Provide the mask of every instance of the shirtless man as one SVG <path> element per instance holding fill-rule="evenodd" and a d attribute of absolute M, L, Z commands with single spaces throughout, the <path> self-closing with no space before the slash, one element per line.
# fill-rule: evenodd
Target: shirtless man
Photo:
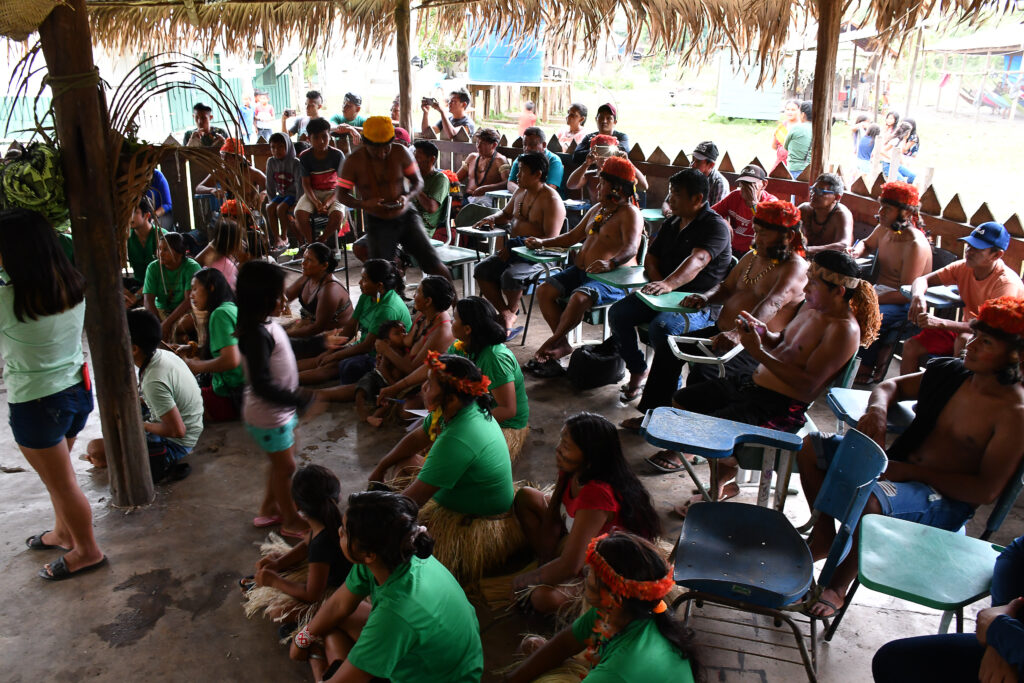
<path fill-rule="evenodd" d="M 758 203 L 753 248 L 743 256 L 724 281 L 701 294 L 683 299 L 684 306 L 701 310 L 707 307 L 721 307 L 716 324 L 691 333 L 687 336 L 711 338 L 715 352 L 724 354 L 740 342 L 736 321 L 741 311 L 746 311 L 759 320 L 767 321 L 768 332 L 779 332 L 790 322 L 803 299 L 807 275 L 807 263 L 803 256 L 803 239 L 799 227 L 799 213 L 790 202 L 774 201 Z M 685 363 L 673 354 L 665 342 L 657 346 L 642 397 L 637 407 L 641 413 L 657 407 L 669 405 Z M 744 350 L 725 365 L 726 378 L 751 374 L 759 363 Z M 672 451 L 662 451 L 647 460 L 655 469 L 667 473 L 682 468 L 678 454 Z M 709 364 L 690 365 L 687 387 L 719 377 L 717 366 Z M 639 430 L 643 417 L 626 419 L 620 426 L 629 430 Z"/>
<path fill-rule="evenodd" d="M 565 207 L 557 192 L 547 183 L 548 161 L 543 153 L 527 152 L 518 157 L 518 189 L 502 212 L 482 219 L 474 227 L 480 229 L 492 228 L 498 224 L 511 224 L 510 238 L 506 240 L 503 248 L 477 265 L 474 271 L 481 293 L 501 314 L 510 333 L 514 330 L 522 294 L 543 266 L 528 261 L 510 251 L 516 246 L 522 246 L 526 238 L 533 237 L 541 239 L 554 238 L 560 233 L 565 217 Z"/>
<path fill-rule="evenodd" d="M 918 190 L 912 185 L 898 181 L 884 184 L 881 192 L 878 225 L 867 239 L 854 246 L 849 252 L 855 259 L 870 251 L 875 252 L 877 262 L 874 269 L 877 274 L 875 285 L 882 317 L 882 326 L 877 341 L 860 353 L 862 363 L 856 381 L 862 383 L 883 380 L 888 367 L 875 367 L 879 359 L 891 359 L 890 350 L 898 340 L 902 328 L 904 338 L 917 332 L 917 328 L 906 323 L 911 301 L 900 292 L 901 285 L 910 285 L 918 278 L 931 271 L 931 249 L 924 234 L 918 211 L 920 204 Z"/>
<path fill-rule="evenodd" d="M 607 272 L 623 266 L 635 265 L 643 224 L 639 209 L 633 204 L 635 176 L 632 164 L 626 159 L 612 157 L 605 162 L 600 175 L 601 202 L 590 209 L 576 228 L 560 236 L 544 239 L 528 237 L 524 245 L 531 249 L 542 249 L 546 247 L 567 247 L 584 242 L 573 265 L 547 279 L 537 290 L 541 311 L 552 332 L 526 367 L 540 377 L 563 375 L 564 370 L 558 360 L 573 351 L 566 335 L 582 322 L 585 312 L 593 306 L 613 303 L 626 296 L 624 290 L 592 280 L 588 274 Z M 563 297 L 569 297 L 564 311 L 558 301 Z"/>
<path fill-rule="evenodd" d="M 508 158 L 496 151 L 501 136 L 494 128 L 482 128 L 475 133 L 474 139 L 477 152 L 468 155 L 457 172 L 458 180 L 466 187 L 466 196 L 469 203 L 491 206 L 491 199 L 486 197 L 486 192 L 506 189 L 507 180 L 501 171 L 503 165 L 509 164 Z"/>
<path fill-rule="evenodd" d="M 887 380 L 873 389 L 864 415 L 856 428 L 884 446 L 888 407 L 899 401 L 917 399 L 916 418 L 888 450 L 889 461 L 880 481 L 875 484 L 863 514 L 883 514 L 954 531 L 964 526 L 978 506 L 994 503 L 1016 471 L 1024 451 L 1024 393 L 1020 368 L 1024 346 L 1024 298 L 1002 297 L 985 303 L 972 325 L 975 334 L 967 345 L 966 359 L 939 358 L 932 361 L 924 371 Z M 808 500 L 813 500 L 822 486 L 828 465 L 842 437 L 809 434 L 798 457 L 801 481 Z M 857 572 L 856 544 L 810 611 L 817 616 L 829 617 L 844 604 L 848 588 Z M 834 519 L 821 515 L 813 530 L 809 543 L 815 561 L 826 557 L 835 535 Z"/>
<path fill-rule="evenodd" d="M 673 398 L 673 406 L 684 410 L 783 431 L 796 431 L 805 421 L 805 409 L 844 367 L 860 345 L 866 345 L 873 340 L 880 323 L 876 297 L 870 284 L 860 279 L 856 262 L 842 251 L 824 251 L 813 257 L 804 289 L 806 300 L 796 315 L 782 332 L 769 332 L 766 325 L 744 310 L 735 318 L 741 344 L 758 364 L 752 375 L 713 380 L 679 390 Z M 735 458 L 719 459 L 718 480 L 710 483 L 717 489 L 718 501 L 739 495 L 739 486 L 732 481 L 738 470 Z M 704 500 L 701 494 L 674 509 L 681 516 L 685 516 L 690 504 Z"/>
<path fill-rule="evenodd" d="M 845 189 L 842 178 L 834 173 L 822 173 L 811 187 L 809 201 L 802 203 L 799 207 L 804 231 L 807 241 L 807 252 L 810 257 L 822 250 L 846 250 L 851 246 L 853 237 L 853 217 L 849 209 L 840 202 Z"/>
<path fill-rule="evenodd" d="M 443 276 L 451 280 L 451 274 L 438 257 L 428 238 L 419 214 L 412 205 L 412 200 L 418 196 L 423 187 L 423 181 L 416 163 L 407 148 L 399 144 L 394 144 L 395 129 L 388 116 L 374 116 L 365 120 L 361 134 L 363 142 L 346 160 L 338 181 L 337 198 L 343 204 L 363 211 L 366 219 L 366 234 L 369 259 L 378 258 L 394 261 L 399 243 L 417 260 L 424 272 Z M 357 190 L 360 198 L 353 196 L 353 190 Z"/>

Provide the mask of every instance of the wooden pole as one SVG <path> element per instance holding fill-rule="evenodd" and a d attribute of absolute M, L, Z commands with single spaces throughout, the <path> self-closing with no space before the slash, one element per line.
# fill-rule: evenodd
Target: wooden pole
<path fill-rule="evenodd" d="M 412 71 L 410 50 L 411 34 L 411 13 L 410 0 L 396 0 L 394 17 L 396 32 L 396 41 L 399 79 L 400 117 L 401 126 L 412 134 L 413 130 L 412 125 Z"/>
<path fill-rule="evenodd" d="M 795 58 L 794 72 L 792 92 L 792 97 L 802 100 L 803 98 L 802 92 L 799 87 L 800 62 L 801 56 L 801 50 L 797 50 Z"/>
<path fill-rule="evenodd" d="M 987 83 L 991 67 L 992 53 L 988 52 L 986 55 L 985 69 L 979 82 L 975 105 L 975 110 L 974 123 L 978 123 L 980 116 L 980 112 L 984 99 L 985 87 Z M 993 107 L 993 114 L 995 112 Z"/>
<path fill-rule="evenodd" d="M 86 303 L 85 330 L 89 341 L 113 503 L 119 507 L 150 504 L 154 495 L 126 323 L 114 213 L 112 171 L 108 163 L 107 142 L 109 123 L 104 95 L 95 77 L 89 24 L 84 0 L 68 0 L 67 4 L 58 6 L 39 28 L 41 46 L 52 82 L 54 117 L 60 145 L 77 265 L 86 277 Z"/>
<path fill-rule="evenodd" d="M 923 38 L 922 29 L 918 28 L 916 43 L 908 78 L 908 85 L 905 108 L 904 117 L 909 116 L 911 109 L 911 102 L 920 51 Z"/>
<path fill-rule="evenodd" d="M 858 84 L 855 79 L 857 75 L 856 67 L 858 47 L 854 42 L 851 67 L 850 86 L 847 96 L 847 121 L 849 122 L 852 117 L 852 104 L 855 92 L 859 97 L 859 91 Z M 857 106 L 861 106 L 860 101 Z"/>
<path fill-rule="evenodd" d="M 920 71 L 917 78 L 918 83 L 917 88 L 917 94 L 915 100 L 915 104 L 920 105 L 921 98 L 929 60 L 926 54 L 922 54 L 922 58 Z M 920 48 L 922 53 L 924 53 L 925 37 L 924 39 L 923 30 L 919 35 Z"/>
<path fill-rule="evenodd" d="M 966 57 L 966 53 L 961 55 L 961 60 L 960 69 L 957 77 L 957 81 L 952 112 L 955 116 L 957 110 L 958 104 L 961 98 L 961 93 L 965 69 Z"/>
<path fill-rule="evenodd" d="M 817 178 L 824 170 L 829 158 L 835 81 L 838 46 L 842 17 L 842 0 L 818 0 L 818 17 L 817 46 L 812 99 L 812 154 L 810 168 L 810 178 Z"/>
<path fill-rule="evenodd" d="M 874 103 L 872 115 L 872 122 L 878 123 L 879 104 L 881 95 L 881 75 L 884 62 L 886 46 L 881 44 L 876 67 L 874 93 Z"/>

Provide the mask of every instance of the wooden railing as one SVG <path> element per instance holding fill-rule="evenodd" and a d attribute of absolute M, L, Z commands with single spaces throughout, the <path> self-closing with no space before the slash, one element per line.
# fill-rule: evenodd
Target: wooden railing
<path fill-rule="evenodd" d="M 927 229 L 937 245 L 959 255 L 963 254 L 963 243 L 957 240 L 970 233 L 975 226 L 987 221 L 997 220 L 985 202 L 968 216 L 958 196 L 954 195 L 943 207 L 933 187 L 929 186 L 921 195 L 921 212 Z M 659 146 L 647 155 L 638 143 L 629 152 L 629 158 L 648 179 L 647 206 L 659 207 L 668 193 L 668 180 L 674 174 L 689 165 L 690 160 L 682 150 L 672 160 Z M 876 224 L 877 201 L 884 178 L 879 174 L 869 185 L 865 176 L 856 179 L 843 196 L 842 203 L 850 209 L 855 221 L 855 237 L 861 239 L 867 236 Z M 170 185 L 176 222 L 183 226 L 192 224 L 191 209 L 193 188 L 204 178 L 205 172 L 192 169 L 187 162 L 176 163 L 172 161 L 160 165 Z M 794 181 L 782 166 L 775 168 L 769 175 L 767 190 L 776 196 L 797 203 L 807 201 L 810 178 L 805 177 L 807 171 Z M 445 169 L 456 171 L 468 155 L 476 151 L 464 129 L 460 129 L 455 141 L 431 140 L 439 149 L 438 166 Z M 1001 221 L 1014 239 L 1004 257 L 1007 264 L 1020 274 L 1024 260 L 1024 231 L 1019 217 L 1015 214 Z M 256 168 L 264 169 L 270 153 L 269 144 L 246 145 L 246 153 Z M 562 158 L 566 177 L 578 166 L 571 161 L 575 145 L 563 151 L 556 137 L 552 137 L 547 148 Z M 737 165 L 725 151 L 719 160 L 718 167 L 732 187 L 736 187 Z M 510 159 L 522 153 L 522 139 L 517 139 L 511 145 L 503 135 L 497 149 Z M 747 162 L 767 168 L 757 157 Z M 842 175 L 842 168 L 832 169 Z"/>

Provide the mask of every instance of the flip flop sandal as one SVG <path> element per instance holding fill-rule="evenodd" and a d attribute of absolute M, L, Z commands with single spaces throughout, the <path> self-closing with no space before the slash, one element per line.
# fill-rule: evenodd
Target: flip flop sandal
<path fill-rule="evenodd" d="M 543 363 L 536 358 L 531 358 L 523 368 L 528 371 L 533 372 L 537 370 L 541 367 Z"/>
<path fill-rule="evenodd" d="M 108 560 L 105 555 L 100 561 L 93 564 L 73 571 L 69 570 L 63 555 L 58 560 L 48 565 L 49 569 L 45 566 L 39 570 L 38 575 L 41 578 L 50 581 L 60 581 L 95 570 L 107 564 Z"/>
<path fill-rule="evenodd" d="M 671 454 L 675 452 L 664 450 L 644 459 L 649 465 L 661 473 L 673 473 L 685 469 L 681 462 L 674 465 L 665 465 L 660 462 L 672 462 L 665 457 L 665 454 Z"/>
<path fill-rule="evenodd" d="M 620 388 L 619 398 L 621 402 L 626 403 L 632 402 L 642 395 L 645 387 L 642 385 L 633 389 L 627 388 Z"/>
<path fill-rule="evenodd" d="M 566 371 L 558 361 L 550 358 L 533 371 L 537 377 L 544 378 L 552 378 L 561 376 L 567 373 Z"/>
<path fill-rule="evenodd" d="M 52 530 L 47 530 L 36 535 L 30 537 L 26 539 L 26 545 L 29 549 L 38 551 L 58 549 L 66 551 L 71 550 L 60 545 L 46 544 L 41 538 Z"/>
<path fill-rule="evenodd" d="M 518 326 L 511 329 L 507 332 L 506 342 L 511 341 L 517 338 L 524 330 L 524 326 Z"/>
<path fill-rule="evenodd" d="M 246 593 L 250 590 L 256 586 L 255 579 L 254 575 L 249 575 L 239 579 L 238 584 L 243 593 Z"/>
<path fill-rule="evenodd" d="M 279 531 L 281 536 L 299 539 L 304 539 L 307 532 L 303 531 L 299 531 L 287 530 L 283 528 Z"/>
<path fill-rule="evenodd" d="M 835 616 L 836 614 L 841 608 L 830 601 L 820 597 L 804 605 L 804 612 L 813 618 L 820 619 L 829 619 Z M 831 609 L 830 613 L 823 615 L 811 615 L 809 611 L 815 604 L 822 604 Z"/>
<path fill-rule="evenodd" d="M 282 517 L 275 515 L 271 516 L 258 516 L 254 518 L 252 522 L 254 527 L 259 528 L 265 528 L 278 525 L 282 522 Z"/>

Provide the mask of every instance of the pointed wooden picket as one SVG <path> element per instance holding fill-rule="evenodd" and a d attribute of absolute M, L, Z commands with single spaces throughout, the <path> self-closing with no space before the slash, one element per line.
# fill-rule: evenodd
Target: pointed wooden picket
<path fill-rule="evenodd" d="M 881 195 L 881 189 L 883 185 L 887 182 L 884 175 L 880 172 L 875 179 L 873 185 L 872 185 L 870 194 L 873 198 L 878 199 Z"/>
<path fill-rule="evenodd" d="M 508 141 L 505 135 L 503 133 L 500 137 L 498 144 L 499 147 L 507 147 L 508 145 Z M 515 146 L 514 143 L 513 146 Z"/>
<path fill-rule="evenodd" d="M 670 161 L 669 159 L 659 145 L 649 156 L 647 159 L 648 163 L 664 165 L 668 165 Z"/>
<path fill-rule="evenodd" d="M 935 191 L 934 186 L 929 186 L 920 198 L 920 212 L 929 215 L 937 216 L 941 214 L 942 210 L 941 204 Z"/>
<path fill-rule="evenodd" d="M 632 151 L 629 151 L 628 156 L 629 160 L 635 164 L 645 162 L 646 158 L 642 149 L 638 143 L 633 145 Z"/>
<path fill-rule="evenodd" d="M 986 222 L 995 221 L 995 218 L 992 213 L 987 204 L 983 202 L 976 212 L 972 216 L 970 219 L 970 224 L 976 227 Z"/>
<path fill-rule="evenodd" d="M 955 194 L 946 206 L 942 213 L 942 217 L 948 220 L 963 223 L 967 223 L 967 217 L 960 200 L 958 194 Z"/>
<path fill-rule="evenodd" d="M 570 144 L 568 148 L 565 150 L 567 154 L 572 155 L 575 151 L 577 147 L 577 143 L 574 139 Z"/>
<path fill-rule="evenodd" d="M 471 142 L 471 137 L 468 132 L 466 127 L 460 127 L 457 131 L 455 137 L 454 135 L 453 141 L 458 142 Z"/>
<path fill-rule="evenodd" d="M 865 197 L 870 196 L 870 190 L 866 184 L 863 175 L 857 177 L 851 186 L 850 191 L 854 194 Z"/>
<path fill-rule="evenodd" d="M 729 152 L 725 152 L 720 159 L 718 165 L 718 170 L 721 172 L 728 172 L 732 173 L 735 172 L 735 167 L 728 153 Z"/>
<path fill-rule="evenodd" d="M 767 172 L 767 168 L 760 160 L 756 155 L 749 163 L 748 165 L 753 165 L 759 167 Z"/>
<path fill-rule="evenodd" d="M 1022 227 L 1021 220 L 1017 214 L 1015 213 L 1008 218 L 1003 224 L 1012 237 L 1024 237 L 1024 227 Z"/>
<path fill-rule="evenodd" d="M 169 135 L 162 144 L 165 146 L 182 146 L 180 142 L 172 135 Z"/>
<path fill-rule="evenodd" d="M 558 137 L 553 135 L 549 141 L 547 147 L 547 149 L 553 153 L 557 154 L 563 151 Z"/>
<path fill-rule="evenodd" d="M 419 139 L 432 140 L 438 139 L 438 137 L 432 126 L 427 128 L 425 133 L 421 132 L 415 136 Z"/>
<path fill-rule="evenodd" d="M 790 172 L 786 167 L 784 163 L 779 163 L 768 175 L 769 178 L 788 180 L 792 180 L 792 176 Z"/>
<path fill-rule="evenodd" d="M 806 166 L 802 171 L 795 179 L 795 180 L 804 182 L 810 184 L 812 180 L 810 174 L 810 166 Z"/>
<path fill-rule="evenodd" d="M 672 163 L 673 166 L 682 167 L 690 167 L 690 162 L 687 156 L 684 151 L 680 150 L 676 157 Z"/>

